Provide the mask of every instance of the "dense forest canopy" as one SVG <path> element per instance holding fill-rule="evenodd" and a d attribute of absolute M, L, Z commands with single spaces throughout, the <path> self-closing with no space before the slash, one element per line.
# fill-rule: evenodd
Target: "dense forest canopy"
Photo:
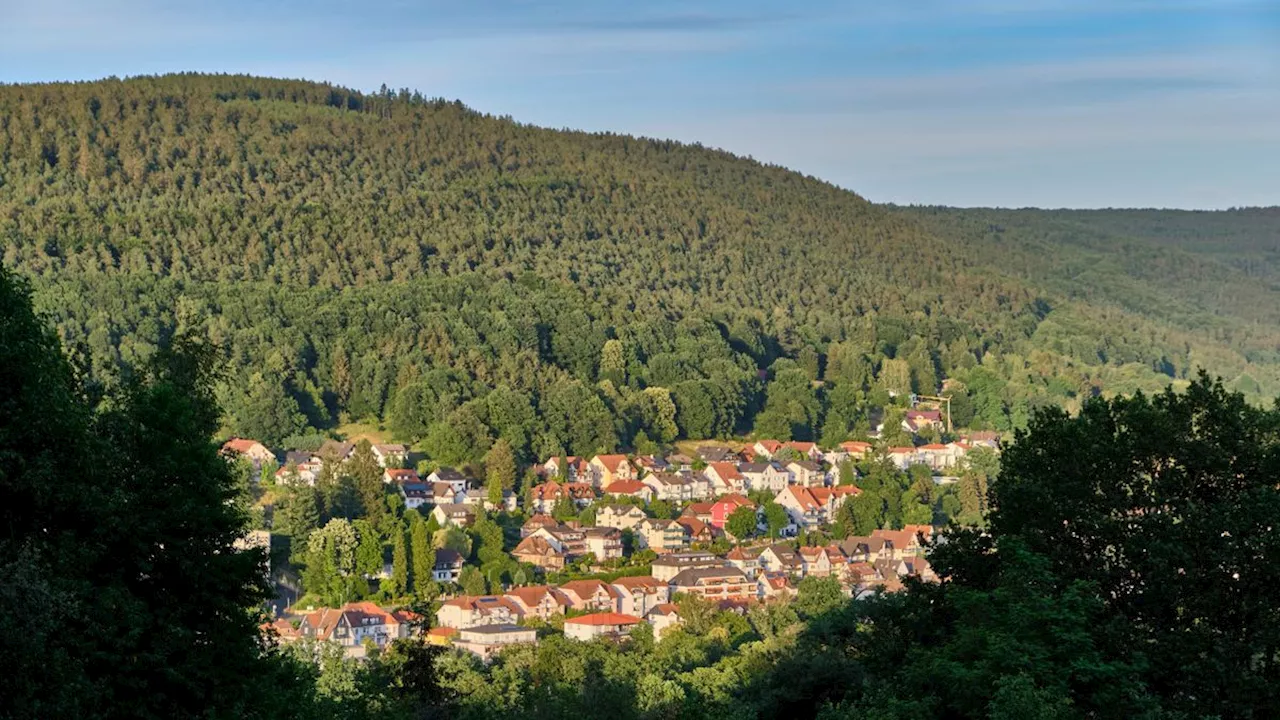
<path fill-rule="evenodd" d="M 892 396 L 935 391 L 950 378 L 959 424 L 1005 431 L 1024 426 L 1036 406 L 1078 407 L 1088 396 L 1184 384 L 1202 365 L 1255 399 L 1280 392 L 1280 298 L 1272 274 L 1278 216 L 1269 210 L 1192 215 L 959 210 L 878 206 L 816 179 L 693 144 L 535 128 L 406 91 L 363 94 L 322 84 L 236 76 L 176 75 L 83 83 L 0 86 L 0 242 L 3 264 L 32 277 L 36 302 L 92 376 L 109 385 L 129 377 L 172 335 L 194 329 L 222 347 L 232 368 L 219 392 L 227 430 L 275 442 L 349 419 L 375 419 L 443 461 L 475 460 L 500 436 L 524 458 L 750 432 L 838 442 L 859 431 Z"/>

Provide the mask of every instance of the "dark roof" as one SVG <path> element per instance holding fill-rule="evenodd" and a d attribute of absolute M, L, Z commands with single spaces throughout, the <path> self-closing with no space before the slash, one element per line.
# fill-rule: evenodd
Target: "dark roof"
<path fill-rule="evenodd" d="M 740 473 L 763 473 L 770 467 L 770 463 L 741 463 L 738 467 Z"/>
<path fill-rule="evenodd" d="M 410 497 L 427 498 L 432 497 L 432 493 L 426 484 L 421 482 L 411 482 L 402 482 L 400 486 L 406 498 Z"/>
<path fill-rule="evenodd" d="M 672 578 L 669 584 L 687 586 L 694 585 L 700 580 L 725 578 L 743 582 L 747 580 L 745 574 L 738 568 L 731 566 L 722 567 L 690 568 L 682 571 Z"/>
<path fill-rule="evenodd" d="M 720 461 L 724 461 L 735 457 L 733 452 L 729 448 L 720 446 L 703 446 L 696 450 L 697 455 L 706 462 Z"/>
<path fill-rule="evenodd" d="M 289 451 L 285 453 L 285 465 L 293 464 L 294 465 L 299 465 L 309 463 L 314 455 L 310 452 L 298 451 Z"/>
<path fill-rule="evenodd" d="M 331 453 L 339 459 L 344 459 L 355 447 L 354 443 L 331 440 L 325 440 L 318 453 L 323 456 Z"/>
<path fill-rule="evenodd" d="M 467 477 L 462 473 L 456 469 L 451 467 L 440 467 L 434 473 L 443 481 L 466 481 Z"/>
<path fill-rule="evenodd" d="M 438 568 L 452 567 L 463 563 L 463 558 L 457 551 L 447 548 L 441 548 L 436 550 L 435 567 Z"/>

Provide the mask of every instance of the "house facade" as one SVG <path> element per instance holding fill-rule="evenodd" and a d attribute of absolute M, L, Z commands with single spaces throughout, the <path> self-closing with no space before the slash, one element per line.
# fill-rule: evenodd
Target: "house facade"
<path fill-rule="evenodd" d="M 604 504 L 596 507 L 595 522 L 597 526 L 615 528 L 622 530 L 632 529 L 647 517 L 644 511 L 634 505 Z"/>
<path fill-rule="evenodd" d="M 682 593 L 695 594 L 712 601 L 735 600 L 747 601 L 756 596 L 756 585 L 740 570 L 731 566 L 703 568 L 683 570 L 668 582 L 672 595 Z"/>
<path fill-rule="evenodd" d="M 633 528 L 637 545 L 642 549 L 649 549 L 660 554 L 677 552 L 685 547 L 688 543 L 687 530 L 680 524 L 673 520 L 653 518 L 646 518 Z"/>
<path fill-rule="evenodd" d="M 590 462 L 591 483 L 597 487 L 604 487 L 618 481 L 636 480 L 638 475 L 636 469 L 628 460 L 625 455 L 615 454 L 608 455 L 596 455 Z"/>
<path fill-rule="evenodd" d="M 231 438 L 224 443 L 222 447 L 223 454 L 230 457 L 240 457 L 249 460 L 256 472 L 261 471 L 262 466 L 277 462 L 274 453 L 259 441 L 243 438 Z"/>
<path fill-rule="evenodd" d="M 460 494 L 465 493 L 471 484 L 469 479 L 462 473 L 456 469 L 451 467 L 440 467 L 434 471 L 428 476 L 427 481 L 434 483 L 446 483 L 452 488 L 454 492 Z"/>
<path fill-rule="evenodd" d="M 458 596 L 442 603 L 436 614 L 437 626 L 463 629 L 482 625 L 509 624 L 516 623 L 520 618 L 519 607 L 506 598 L 499 596 Z"/>
<path fill-rule="evenodd" d="M 587 641 L 599 638 L 620 637 L 626 636 L 637 626 L 644 621 L 639 617 L 615 612 L 604 612 L 580 616 L 566 620 L 564 624 L 564 633 L 567 638 L 583 641 Z"/>
<path fill-rule="evenodd" d="M 486 661 L 506 647 L 519 644 L 537 644 L 537 630 L 508 623 L 469 627 L 459 630 L 452 642 L 453 646 L 471 652 Z"/>

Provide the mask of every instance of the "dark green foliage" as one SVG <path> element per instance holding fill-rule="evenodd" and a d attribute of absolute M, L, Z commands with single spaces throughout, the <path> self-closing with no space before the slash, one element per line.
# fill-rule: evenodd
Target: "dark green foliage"
<path fill-rule="evenodd" d="M 877 206 L 817 180 L 703 148 L 619 136 L 547 131 L 408 94 L 363 95 L 318 84 L 228 76 L 183 76 L 0 88 L 4 174 L 0 187 L 0 249 L 5 264 L 31 274 L 38 300 L 99 382 L 139 369 L 179 329 L 204 333 L 225 350 L 232 380 L 219 390 L 227 430 L 273 442 L 347 418 L 384 419 L 395 435 L 452 464 L 478 463 L 496 437 L 506 437 L 519 460 L 630 447 L 639 433 L 658 445 L 672 439 L 668 405 L 640 390 L 668 388 L 679 436 L 704 439 L 757 429 L 782 437 L 844 439 L 888 396 L 861 398 L 867 390 L 932 390 L 944 377 L 966 381 L 976 425 L 1003 430 L 1024 425 L 1033 406 L 1078 403 L 1102 389 L 1124 391 L 1186 381 L 1200 363 L 1264 394 L 1280 391 L 1274 289 L 1260 282 L 1275 215 L 1262 212 L 1113 217 L 1108 219 Z M 789 373 L 775 368 L 767 404 L 758 372 L 782 357 L 796 359 Z M 1248 246 L 1236 256 L 1212 242 L 1217 229 Z M 956 415 L 965 426 L 970 408 L 961 400 Z"/>
<path fill-rule="evenodd" d="M 152 362 L 99 403 L 95 387 L 83 384 L 63 357 L 57 339 L 32 313 L 24 286 L 0 268 L 0 485 L 6 498 L 0 510 L 0 645 L 11 678 L 0 693 L 6 718 L 79 717 L 286 717 L 305 709 L 288 707 L 297 687 L 285 678 L 292 670 L 272 659 L 257 639 L 258 607 L 268 596 L 261 554 L 232 548 L 247 520 L 236 502 L 232 470 L 210 439 L 218 424 L 212 389 L 213 358 L 206 349 L 181 336 L 154 354 Z"/>
<path fill-rule="evenodd" d="M 757 526 L 757 510 L 752 507 L 744 506 L 736 509 L 725 521 L 725 530 L 739 540 L 746 540 L 755 535 Z"/>

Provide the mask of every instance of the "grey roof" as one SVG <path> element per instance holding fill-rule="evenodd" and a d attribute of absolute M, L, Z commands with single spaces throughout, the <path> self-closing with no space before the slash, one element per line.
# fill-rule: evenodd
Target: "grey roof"
<path fill-rule="evenodd" d="M 443 569 L 452 567 L 463 563 L 463 558 L 457 551 L 447 548 L 440 548 L 435 551 L 435 568 Z"/>
<path fill-rule="evenodd" d="M 696 449 L 696 454 L 705 461 L 710 462 L 716 462 L 721 461 L 735 457 L 734 453 L 729 448 L 720 446 L 703 446 Z"/>
<path fill-rule="evenodd" d="M 440 467 L 434 472 L 441 481 L 466 481 L 467 477 L 462 473 L 456 469 L 451 467 Z"/>
<path fill-rule="evenodd" d="M 344 459 L 355 447 L 355 443 L 337 441 L 331 440 L 325 440 L 318 453 L 323 456 L 331 453 L 339 459 Z"/>
<path fill-rule="evenodd" d="M 303 451 L 289 451 L 285 453 L 285 465 L 299 465 L 308 463 L 315 454 Z"/>
<path fill-rule="evenodd" d="M 728 579 L 740 582 L 746 582 L 747 578 L 741 570 L 732 566 L 717 567 L 691 568 L 681 571 L 669 581 L 671 585 L 689 586 L 696 585 L 699 580 L 714 579 Z"/>
<path fill-rule="evenodd" d="M 770 467 L 770 463 L 741 463 L 738 467 L 739 473 L 763 473 Z"/>

